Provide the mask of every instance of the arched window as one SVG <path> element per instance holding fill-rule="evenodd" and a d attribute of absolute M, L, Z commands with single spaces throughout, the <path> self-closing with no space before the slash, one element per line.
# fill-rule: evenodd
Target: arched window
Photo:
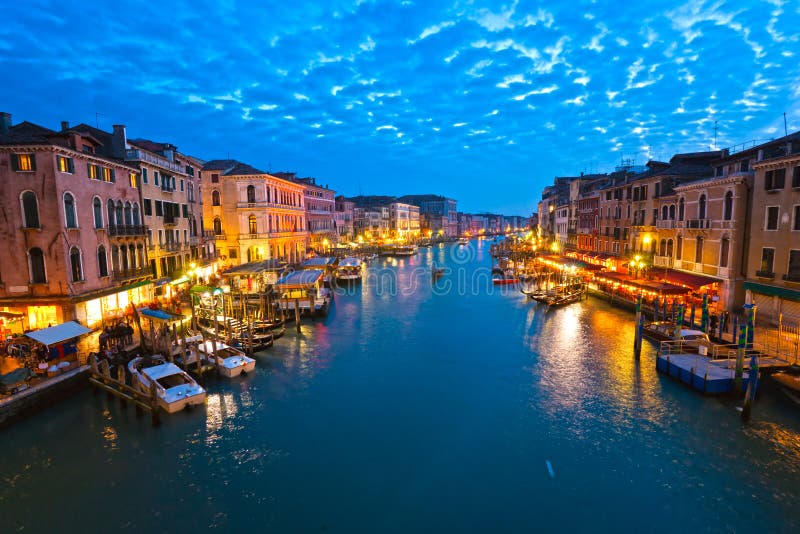
<path fill-rule="evenodd" d="M 249 227 L 249 233 L 252 234 L 257 234 L 257 220 L 255 215 L 250 215 L 248 219 Z"/>
<path fill-rule="evenodd" d="M 70 262 L 72 281 L 74 282 L 83 281 L 83 276 L 81 260 L 81 254 L 78 248 L 73 246 L 70 250 Z"/>
<path fill-rule="evenodd" d="M 104 277 L 108 276 L 108 265 L 105 246 L 100 245 L 97 250 L 98 273 L 100 277 Z"/>
<path fill-rule="evenodd" d="M 121 201 L 122 200 L 118 200 L 116 204 L 115 213 L 115 222 L 118 226 L 122 226 L 124 224 L 123 213 L 123 205 Z"/>
<path fill-rule="evenodd" d="M 128 260 L 127 248 L 125 245 L 121 245 L 118 250 L 120 262 L 120 267 L 122 271 L 126 271 L 130 268 Z"/>
<path fill-rule="evenodd" d="M 666 254 L 666 241 L 665 239 L 661 239 L 660 242 L 660 248 L 659 252 L 661 256 L 665 256 Z"/>
<path fill-rule="evenodd" d="M 142 244 L 138 244 L 137 247 L 137 265 L 141 266 L 140 267 L 140 268 L 144 268 L 145 266 L 145 262 L 144 247 Z"/>
<path fill-rule="evenodd" d="M 65 220 L 66 228 L 77 228 L 77 222 L 75 208 L 75 201 L 73 196 L 69 193 L 65 193 L 63 198 L 65 215 Z"/>
<path fill-rule="evenodd" d="M 119 272 L 119 249 L 117 245 L 113 245 L 111 250 L 112 268 L 113 272 Z"/>
<path fill-rule="evenodd" d="M 671 257 L 672 257 L 673 253 L 673 241 L 674 240 L 671 239 L 667 240 L 667 247 L 666 256 Z"/>
<path fill-rule="evenodd" d="M 679 199 L 678 220 L 682 221 L 684 220 L 685 212 L 685 203 L 684 198 Z"/>
<path fill-rule="evenodd" d="M 665 206 L 663 206 L 661 212 L 662 212 L 661 219 L 663 220 L 667 220 L 668 218 L 668 208 L 665 204 Z"/>
<path fill-rule="evenodd" d="M 269 204 L 271 201 L 271 187 L 267 187 L 266 192 L 266 200 Z"/>
<path fill-rule="evenodd" d="M 682 257 L 682 236 L 677 236 L 676 243 L 676 259 L 681 261 Z"/>
<path fill-rule="evenodd" d="M 37 247 L 29 249 L 29 263 L 31 282 L 32 284 L 41 283 L 47 283 L 43 253 L 41 249 Z"/>
<path fill-rule="evenodd" d="M 132 208 L 130 202 L 126 202 L 124 206 L 124 218 L 125 224 L 129 226 L 133 224 L 132 219 Z"/>
<path fill-rule="evenodd" d="M 109 199 L 107 203 L 107 211 L 108 223 L 109 227 L 115 225 L 115 219 L 114 215 L 115 209 L 114 200 Z"/>
<path fill-rule="evenodd" d="M 255 187 L 252 185 L 248 185 L 247 190 L 247 202 L 250 203 L 254 203 L 256 202 L 255 197 Z"/>
<path fill-rule="evenodd" d="M 701 236 L 696 239 L 696 248 L 695 263 L 703 264 L 703 250 L 704 240 Z"/>
<path fill-rule="evenodd" d="M 222 234 L 221 221 L 219 217 L 215 217 L 213 221 L 213 226 L 214 234 L 216 235 L 220 235 Z"/>
<path fill-rule="evenodd" d="M 141 225 L 140 213 L 138 203 L 134 203 L 133 206 L 133 224 L 137 226 Z"/>
<path fill-rule="evenodd" d="M 93 205 L 94 225 L 95 228 L 103 228 L 102 204 L 101 200 L 96 196 L 93 201 Z"/>
<path fill-rule="evenodd" d="M 35 194 L 31 191 L 27 191 L 22 194 L 23 222 L 25 228 L 39 228 L 40 226 L 38 212 L 38 202 Z"/>
<path fill-rule="evenodd" d="M 669 219 L 671 220 L 675 220 L 675 205 L 670 205 L 669 208 Z"/>
<path fill-rule="evenodd" d="M 698 212 L 698 219 L 702 219 L 701 220 L 706 218 L 706 195 L 702 194 L 699 199 Z"/>
<path fill-rule="evenodd" d="M 131 269 L 140 268 L 141 266 L 136 263 L 136 252 L 135 245 L 129 243 L 128 250 L 129 266 Z"/>
<path fill-rule="evenodd" d="M 218 190 L 213 190 L 212 193 L 212 206 L 220 206 L 220 195 Z"/>
<path fill-rule="evenodd" d="M 724 212 L 723 216 L 724 220 L 729 221 L 732 219 L 733 199 L 733 194 L 730 190 L 725 194 L 724 201 Z"/>

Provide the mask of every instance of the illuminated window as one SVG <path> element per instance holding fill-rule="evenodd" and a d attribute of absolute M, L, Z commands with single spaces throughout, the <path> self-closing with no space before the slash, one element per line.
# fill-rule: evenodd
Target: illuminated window
<path fill-rule="evenodd" d="M 89 163 L 87 163 L 87 169 L 88 177 L 91 179 L 100 179 L 100 167 L 97 165 Z"/>
<path fill-rule="evenodd" d="M 31 153 L 25 153 L 23 154 L 13 154 L 11 158 L 13 170 L 21 172 L 31 172 L 36 170 L 35 154 Z"/>
<path fill-rule="evenodd" d="M 104 181 L 109 182 L 115 182 L 115 173 L 114 169 L 103 167 L 102 169 L 103 179 Z"/>
<path fill-rule="evenodd" d="M 138 178 L 136 173 L 131 173 L 130 172 L 129 177 L 130 184 L 132 188 L 138 188 Z"/>
<path fill-rule="evenodd" d="M 250 215 L 248 219 L 249 225 L 249 233 L 252 234 L 257 234 L 257 220 L 255 215 Z"/>
<path fill-rule="evenodd" d="M 64 173 L 74 173 L 74 162 L 73 158 L 69 158 L 64 156 L 57 156 L 57 163 L 58 171 Z"/>
<path fill-rule="evenodd" d="M 76 247 L 72 247 L 70 251 L 70 261 L 72 280 L 72 282 L 83 281 L 82 267 L 80 250 Z"/>

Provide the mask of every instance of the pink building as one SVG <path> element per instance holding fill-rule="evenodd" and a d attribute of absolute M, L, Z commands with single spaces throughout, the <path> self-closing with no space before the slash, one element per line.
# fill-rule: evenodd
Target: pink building
<path fill-rule="evenodd" d="M 73 128 L 63 121 L 59 132 L 24 121 L 12 126 L 10 113 L 0 113 L 0 179 L 4 185 L 0 192 L 0 203 L 4 210 L 4 223 L 0 230 L 0 243 L 7 254 L 0 255 L 0 311 L 5 311 L 6 330 L 36 329 L 74 319 L 92 328 L 104 320 L 122 314 L 131 303 L 152 299 L 151 273 L 146 256 L 146 229 L 143 223 L 138 190 L 138 168 L 124 163 L 124 143 L 119 147 L 114 136 L 84 125 Z M 22 320 L 8 321 L 17 316 Z"/>

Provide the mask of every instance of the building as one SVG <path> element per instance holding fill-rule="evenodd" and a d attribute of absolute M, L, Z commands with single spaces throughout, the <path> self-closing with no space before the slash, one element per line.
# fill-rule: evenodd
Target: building
<path fill-rule="evenodd" d="M 453 238 L 458 237 L 458 222 L 457 201 L 440 195 L 426 194 L 422 195 L 406 195 L 397 199 L 398 202 L 419 206 L 420 216 L 420 230 L 423 235 L 428 235 L 428 231 L 433 236 L 441 235 L 446 238 Z"/>
<path fill-rule="evenodd" d="M 96 134 L 83 125 L 72 129 L 65 121 L 58 132 L 26 121 L 12 126 L 10 113 L 1 113 L 0 118 L 0 178 L 3 182 L 0 197 L 7 221 L 0 232 L 3 247 L 10 252 L 0 257 L 0 309 L 23 316 L 18 328 L 37 329 L 74 319 L 90 327 L 101 325 L 104 319 L 122 315 L 130 304 L 150 301 L 154 295 L 146 249 L 147 229 L 144 224 L 139 199 L 139 168 L 124 160 L 125 141 L 118 136 Z"/>
<path fill-rule="evenodd" d="M 757 320 L 762 324 L 768 325 L 789 324 L 793 326 L 800 326 L 800 131 L 780 139 L 758 146 L 749 167 L 753 170 L 752 204 L 750 218 L 748 255 L 746 267 L 746 280 L 744 284 L 747 302 L 757 306 Z"/>
<path fill-rule="evenodd" d="M 420 235 L 420 209 L 418 206 L 401 202 L 393 202 L 389 204 L 389 237 L 405 241 L 417 239 Z"/>
<path fill-rule="evenodd" d="M 286 179 L 280 178 L 235 160 L 211 160 L 202 167 L 201 176 L 206 197 L 203 207 L 204 219 L 211 222 L 221 260 L 227 266 L 273 258 L 293 263 L 299 262 L 305 257 L 307 239 L 305 201 L 305 185 Z"/>
<path fill-rule="evenodd" d="M 347 199 L 343 196 L 337 196 L 335 199 L 334 221 L 337 234 L 337 242 L 351 241 L 355 239 L 354 214 L 355 204 Z"/>
<path fill-rule="evenodd" d="M 276 177 L 286 179 L 302 185 L 304 187 L 305 207 L 305 214 L 309 241 L 306 247 L 319 251 L 326 249 L 337 241 L 338 233 L 335 226 L 335 191 L 325 186 L 318 185 L 315 178 L 298 178 L 295 173 L 281 172 L 272 174 Z"/>

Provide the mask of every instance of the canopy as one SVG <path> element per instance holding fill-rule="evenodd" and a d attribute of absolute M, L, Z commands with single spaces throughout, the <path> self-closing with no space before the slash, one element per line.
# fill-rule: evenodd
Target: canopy
<path fill-rule="evenodd" d="M 288 288 L 295 287 L 307 287 L 315 284 L 324 274 L 322 270 L 313 270 L 296 271 L 288 274 L 277 281 L 275 285 L 278 287 Z"/>
<path fill-rule="evenodd" d="M 73 321 L 65 323 L 25 334 L 28 337 L 47 346 L 59 343 L 82 335 L 91 332 L 91 330 Z"/>
<path fill-rule="evenodd" d="M 216 288 L 211 286 L 203 285 L 196 285 L 190 288 L 190 293 L 194 294 L 199 293 L 213 293 L 213 291 L 218 288 Z"/>
<path fill-rule="evenodd" d="M 788 288 L 764 284 L 751 281 L 744 281 L 744 289 L 770 296 L 777 296 L 786 299 L 800 302 L 800 291 Z"/>
<path fill-rule="evenodd" d="M 286 262 L 273 258 L 255 262 L 251 262 L 235 266 L 219 274 L 224 277 L 229 276 L 255 275 L 265 272 L 282 270 L 286 266 Z"/>
<path fill-rule="evenodd" d="M 339 261 L 339 267 L 361 267 L 361 261 L 359 258 L 351 257 L 347 257 Z"/>
<path fill-rule="evenodd" d="M 716 278 L 680 271 L 674 270 L 652 269 L 650 273 L 665 282 L 673 284 L 685 286 L 695 290 L 701 287 L 715 283 L 721 282 L 721 280 Z"/>
<path fill-rule="evenodd" d="M 167 322 L 178 321 L 185 317 L 181 314 L 177 314 L 171 313 L 161 309 L 142 308 L 138 310 L 140 315 L 149 319 L 157 320 Z"/>
<path fill-rule="evenodd" d="M 306 269 L 306 268 L 325 267 L 333 264 L 336 258 L 329 257 L 325 257 L 317 256 L 318 257 L 313 257 L 306 260 L 301 263 L 299 267 Z"/>

